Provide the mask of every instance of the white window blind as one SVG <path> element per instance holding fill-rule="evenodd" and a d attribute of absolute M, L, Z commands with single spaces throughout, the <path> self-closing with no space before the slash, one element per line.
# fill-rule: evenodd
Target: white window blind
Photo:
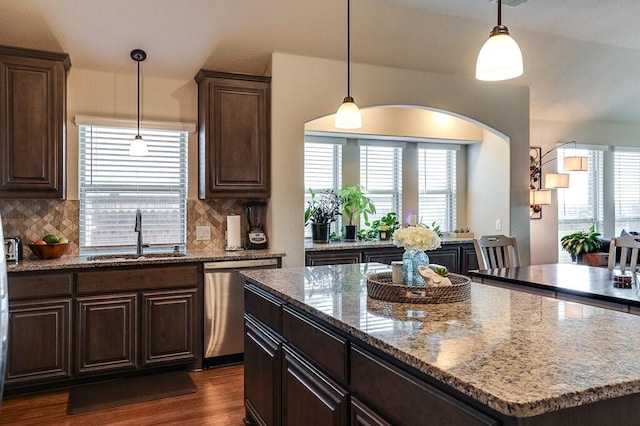
<path fill-rule="evenodd" d="M 93 250 L 106 247 L 120 247 L 135 246 L 138 237 L 134 229 L 136 208 L 142 211 L 142 232 L 144 244 L 186 244 L 187 153 L 187 131 L 141 129 L 141 133 L 149 148 L 149 155 L 145 157 L 132 157 L 128 155 L 129 145 L 137 133 L 136 129 L 91 125 L 79 125 L 79 186 L 80 208 L 80 250 Z"/>
<path fill-rule="evenodd" d="M 305 209 L 311 199 L 310 188 L 317 194 L 325 190 L 330 189 L 339 190 L 342 185 L 342 140 L 336 140 L 334 144 L 328 140 L 325 142 L 318 143 L 314 142 L 305 142 L 304 149 L 304 171 L 305 193 Z M 305 230 L 305 237 L 311 238 L 311 227 L 307 226 Z M 337 230 L 340 225 L 334 225 Z"/>
<path fill-rule="evenodd" d="M 377 143 L 373 144 L 360 144 L 360 185 L 366 188 L 369 197 L 373 202 L 376 208 L 376 214 L 369 216 L 369 222 L 378 219 L 390 212 L 397 212 L 399 218 L 402 218 L 402 148 L 403 144 L 392 144 Z"/>
<path fill-rule="evenodd" d="M 456 201 L 457 197 L 456 172 L 456 149 L 434 149 L 418 147 L 419 162 L 418 171 L 419 209 L 418 216 L 420 221 L 428 226 L 435 222 L 442 231 L 453 231 L 456 227 Z"/>
<path fill-rule="evenodd" d="M 560 174 L 564 172 L 562 168 L 564 158 L 574 156 L 588 156 L 588 171 L 580 172 L 570 172 L 570 179 L 569 188 L 557 189 L 558 199 L 558 240 L 564 235 L 581 230 L 587 230 L 591 225 L 595 225 L 597 231 L 602 232 L 604 225 L 603 188 L 603 150 L 591 149 L 567 149 L 561 148 L 556 151 Z M 559 262 L 571 262 L 570 255 L 559 246 Z"/>
<path fill-rule="evenodd" d="M 627 231 L 640 231 L 640 151 L 616 149 L 614 156 L 614 180 L 615 212 L 615 235 L 619 235 L 624 228 Z"/>

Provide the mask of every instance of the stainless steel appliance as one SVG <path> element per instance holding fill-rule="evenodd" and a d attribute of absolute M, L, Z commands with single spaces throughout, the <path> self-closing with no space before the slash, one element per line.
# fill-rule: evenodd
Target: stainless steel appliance
<path fill-rule="evenodd" d="M 5 254 L 4 256 L 1 249 L 0 252 L 0 401 L 2 400 L 6 363 L 7 355 L 7 349 L 8 319 L 8 281 Z M 2 219 L 0 216 L 0 234 L 3 234 Z"/>
<path fill-rule="evenodd" d="M 268 245 L 267 239 L 264 228 L 264 215 L 266 206 L 266 202 L 252 202 L 246 204 L 246 210 L 248 225 L 247 249 L 266 249 Z"/>
<path fill-rule="evenodd" d="M 277 258 L 263 259 L 237 260 L 209 262 L 204 264 L 205 281 L 204 288 L 205 301 L 204 306 L 204 366 L 208 366 L 234 363 L 242 361 L 244 348 L 244 280 L 239 271 L 243 269 L 264 269 L 279 267 Z"/>
<path fill-rule="evenodd" d="M 4 240 L 4 249 L 6 261 L 12 261 L 16 262 L 22 260 L 22 245 L 20 237 L 5 237 Z"/>

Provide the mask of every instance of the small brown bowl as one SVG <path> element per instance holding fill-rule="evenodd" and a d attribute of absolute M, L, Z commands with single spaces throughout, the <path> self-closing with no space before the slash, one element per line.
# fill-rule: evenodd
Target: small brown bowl
<path fill-rule="evenodd" d="M 66 251 L 69 243 L 58 243 L 56 244 L 39 245 L 33 244 L 29 244 L 29 247 L 36 256 L 41 259 L 56 259 L 62 256 Z"/>

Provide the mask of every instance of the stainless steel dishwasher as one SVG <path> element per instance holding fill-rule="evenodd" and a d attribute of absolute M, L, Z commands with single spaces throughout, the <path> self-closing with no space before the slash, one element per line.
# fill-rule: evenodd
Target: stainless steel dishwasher
<path fill-rule="evenodd" d="M 278 267 L 278 259 L 274 258 L 264 259 L 237 260 L 209 262 L 204 264 L 205 281 L 204 286 L 204 367 L 241 362 L 243 358 L 244 324 L 244 280 L 238 271 L 244 269 L 266 269 Z"/>

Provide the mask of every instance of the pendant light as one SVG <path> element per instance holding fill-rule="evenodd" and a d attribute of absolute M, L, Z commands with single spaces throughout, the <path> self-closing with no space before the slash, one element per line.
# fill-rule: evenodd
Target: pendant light
<path fill-rule="evenodd" d="M 498 25 L 494 27 L 490 34 L 489 38 L 482 47 L 478 55 L 476 67 L 476 79 L 486 81 L 498 81 L 511 79 L 522 75 L 523 71 L 523 63 L 522 54 L 518 45 L 515 41 L 509 34 L 507 27 L 501 24 L 501 0 L 498 0 Z"/>
<path fill-rule="evenodd" d="M 130 144 L 129 153 L 130 156 L 144 156 L 148 155 L 148 148 L 146 143 L 140 134 L 140 63 L 146 59 L 146 52 L 139 49 L 135 49 L 131 51 L 131 58 L 137 62 L 137 133 L 134 139 Z"/>
<path fill-rule="evenodd" d="M 350 0 L 347 0 L 347 95 L 344 99 L 336 114 L 334 124 L 336 128 L 345 129 L 358 129 L 362 127 L 362 119 L 360 111 L 354 100 L 350 95 Z"/>

